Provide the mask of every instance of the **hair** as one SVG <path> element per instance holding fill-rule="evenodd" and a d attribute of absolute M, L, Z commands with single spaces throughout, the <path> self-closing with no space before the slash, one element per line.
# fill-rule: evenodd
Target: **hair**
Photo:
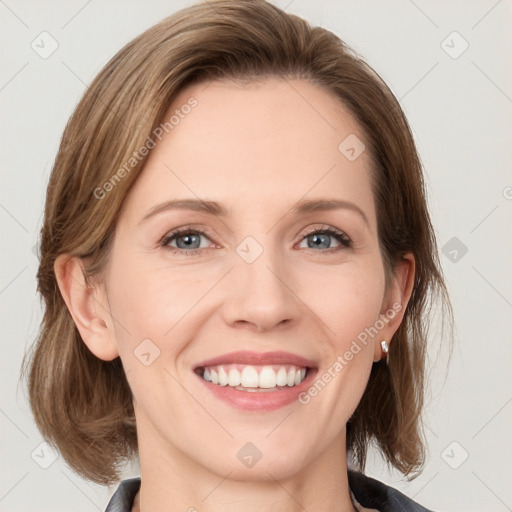
<path fill-rule="evenodd" d="M 365 393 L 347 425 L 347 446 L 357 466 L 364 471 L 368 447 L 374 442 L 388 463 L 406 475 L 417 475 L 424 464 L 425 452 L 421 419 L 424 393 L 428 314 L 435 297 L 452 311 L 438 258 L 438 250 L 428 209 L 422 167 L 408 123 L 396 98 L 377 73 L 333 33 L 282 10 L 263 0 L 209 0 L 183 9 L 142 33 L 118 52 L 97 75 L 78 104 L 64 130 L 47 188 L 43 223 L 40 236 L 40 262 L 37 274 L 38 290 L 45 302 L 44 314 L 36 342 L 24 367 L 34 419 L 43 436 L 58 449 L 71 468 L 85 478 L 108 486 L 119 479 L 121 465 L 137 453 L 137 433 L 131 392 L 119 358 L 106 362 L 94 356 L 84 344 L 58 288 L 53 264 L 61 253 L 79 257 L 85 262 L 85 279 L 100 278 L 108 260 L 117 221 L 125 198 L 143 169 L 147 156 L 138 156 L 134 166 L 110 187 L 107 200 L 98 194 L 99 187 L 110 182 L 161 123 L 174 97 L 188 84 L 213 80 L 238 80 L 244 83 L 272 77 L 304 79 L 333 95 L 348 109 L 364 133 L 367 153 L 371 156 L 372 186 L 378 219 L 378 237 L 388 285 L 395 265 L 409 251 L 416 259 L 413 291 L 401 323 L 390 345 L 387 363 L 374 363 Z"/>

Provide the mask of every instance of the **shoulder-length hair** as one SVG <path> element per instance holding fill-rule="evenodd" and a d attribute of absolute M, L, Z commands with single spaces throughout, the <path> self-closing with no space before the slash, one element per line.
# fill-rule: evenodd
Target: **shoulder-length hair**
<path fill-rule="evenodd" d="M 106 362 L 94 356 L 84 344 L 59 291 L 54 270 L 55 259 L 64 252 L 83 258 L 86 263 L 86 279 L 100 276 L 107 262 L 118 215 L 126 196 L 143 169 L 147 157 L 140 154 L 128 169 L 125 164 L 152 137 L 178 92 L 193 82 L 227 79 L 247 81 L 269 77 L 302 78 L 334 95 L 351 112 L 365 135 L 366 148 L 372 160 L 372 187 L 376 204 L 380 248 L 388 282 L 395 264 L 407 252 L 414 254 L 416 265 L 414 288 L 402 322 L 390 346 L 388 364 L 374 364 L 364 395 L 347 426 L 347 444 L 359 469 L 364 469 L 367 451 L 371 441 L 377 444 L 387 461 L 406 475 L 418 472 L 424 463 L 424 448 L 420 417 L 423 402 L 428 314 L 435 295 L 451 311 L 428 209 L 422 168 L 408 123 L 396 98 L 374 70 L 333 33 L 320 27 L 312 27 L 304 20 L 262 0 L 211 0 L 183 9 L 144 32 L 119 51 L 91 83 L 66 126 L 48 185 L 40 244 L 40 263 L 37 275 L 38 291 L 44 300 L 45 308 L 40 331 L 29 361 L 24 364 L 35 421 L 43 436 L 60 451 L 68 465 L 85 478 L 108 485 L 119 479 L 121 463 L 138 452 L 132 395 L 119 358 Z M 108 188 L 108 200 L 102 198 Z"/>

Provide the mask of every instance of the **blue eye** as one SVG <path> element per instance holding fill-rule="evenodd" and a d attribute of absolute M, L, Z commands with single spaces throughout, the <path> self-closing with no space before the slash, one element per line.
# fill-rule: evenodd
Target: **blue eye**
<path fill-rule="evenodd" d="M 347 248 L 352 247 L 352 242 L 350 238 L 342 232 L 331 228 L 324 228 L 326 229 L 316 230 L 307 234 L 302 241 L 307 241 L 307 248 L 321 248 L 325 250 L 321 252 L 326 252 L 327 249 L 332 250 L 336 250 L 340 248 L 340 246 Z M 339 245 L 335 247 L 331 247 L 332 239 L 333 237 Z"/>
<path fill-rule="evenodd" d="M 167 235 L 161 240 L 160 245 L 166 249 L 171 250 L 175 253 L 182 253 L 186 255 L 198 255 L 209 246 L 201 246 L 201 236 L 211 242 L 211 240 L 207 234 L 202 231 L 186 227 L 177 229 Z M 321 250 L 315 252 L 329 253 L 352 247 L 352 241 L 344 232 L 331 228 L 317 229 L 303 236 L 300 243 L 307 242 L 307 247 L 301 246 L 300 247 L 314 250 L 320 248 Z M 338 245 L 332 246 L 332 239 L 334 239 Z M 174 241 L 177 245 L 171 245 Z"/>
<path fill-rule="evenodd" d="M 194 231 L 187 228 L 183 229 L 177 230 L 168 235 L 162 240 L 161 245 L 171 249 L 194 250 L 199 253 L 201 238 L 202 237 L 208 238 L 205 233 L 198 231 Z M 176 246 L 171 246 L 170 243 L 176 240 Z"/>

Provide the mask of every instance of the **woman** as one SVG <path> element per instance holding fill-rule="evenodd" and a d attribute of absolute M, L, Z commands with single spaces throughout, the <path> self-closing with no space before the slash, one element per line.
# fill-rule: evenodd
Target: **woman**
<path fill-rule="evenodd" d="M 79 475 L 102 484 L 118 482 L 121 463 L 137 455 L 142 478 L 121 482 L 106 511 L 243 510 L 427 510 L 399 492 L 363 475 L 368 444 L 375 442 L 388 462 L 409 477 L 419 474 L 424 458 L 420 419 L 426 339 L 425 322 L 431 297 L 436 294 L 449 306 L 426 202 L 421 166 L 406 119 L 396 99 L 375 72 L 333 34 L 260 0 L 218 0 L 194 5 L 171 16 L 132 41 L 111 60 L 89 87 L 66 127 L 48 187 L 37 281 L 47 306 L 29 374 L 31 404 L 38 427 Z"/>

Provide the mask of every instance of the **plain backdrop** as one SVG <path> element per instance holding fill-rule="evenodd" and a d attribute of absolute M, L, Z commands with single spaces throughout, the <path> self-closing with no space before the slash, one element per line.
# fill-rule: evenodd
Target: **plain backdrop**
<path fill-rule="evenodd" d="M 430 382 L 426 413 L 428 459 L 423 475 L 409 483 L 395 472 L 389 472 L 378 455 L 371 453 L 367 473 L 391 484 L 429 508 L 442 511 L 465 512 L 504 512 L 512 509 L 512 441 L 511 331 L 512 303 L 512 154 L 511 0 L 428 2 L 424 0 L 351 0 L 337 1 L 275 0 L 276 5 L 331 30 L 356 49 L 379 72 L 400 101 L 412 127 L 425 169 L 431 211 L 439 243 L 442 263 L 454 306 L 457 341 L 447 372 L 446 355 L 441 338 L 432 339 Z M 96 486 L 73 474 L 61 459 L 46 448 L 34 424 L 18 374 L 23 355 L 33 341 L 42 315 L 35 279 L 38 263 L 36 243 L 41 224 L 46 185 L 64 126 L 89 82 L 122 46 L 151 25 L 192 2 L 125 0 L 0 0 L 1 73 L 0 80 L 1 133 L 0 258 L 1 349 L 0 370 L 1 395 L 0 410 L 0 512 L 63 511 L 103 511 L 114 489 Z M 137 467 L 128 467 L 125 475 L 137 474 Z"/>

